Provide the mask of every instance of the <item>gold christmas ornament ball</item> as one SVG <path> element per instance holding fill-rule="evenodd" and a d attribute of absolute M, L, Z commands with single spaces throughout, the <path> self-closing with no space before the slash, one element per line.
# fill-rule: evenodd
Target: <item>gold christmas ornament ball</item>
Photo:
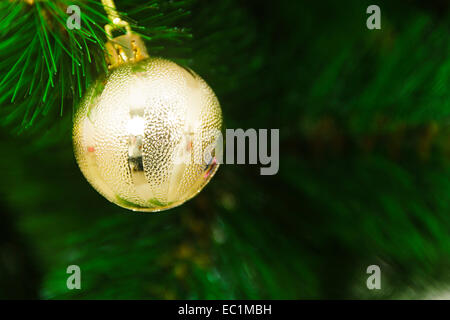
<path fill-rule="evenodd" d="M 75 114 L 73 132 L 74 151 L 77 162 L 84 176 L 97 191 L 110 201 L 122 207 L 137 211 L 160 211 L 180 205 L 197 194 L 210 180 L 218 168 L 218 164 L 214 150 L 217 134 L 221 130 L 222 118 L 220 105 L 214 93 L 202 78 L 192 71 L 168 60 L 160 58 L 147 58 L 138 62 L 125 63 L 114 68 L 103 78 L 96 81 L 88 90 Z"/>

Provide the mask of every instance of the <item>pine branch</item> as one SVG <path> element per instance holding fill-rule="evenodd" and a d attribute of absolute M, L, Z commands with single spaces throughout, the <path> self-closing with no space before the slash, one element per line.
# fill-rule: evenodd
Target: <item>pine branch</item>
<path fill-rule="evenodd" d="M 103 56 L 103 48 L 106 37 L 103 26 L 109 22 L 100 2 L 92 0 L 80 1 L 58 0 L 59 1 L 41 0 L 29 4 L 22 1 L 1 1 L 0 6 L 0 21 L 4 27 L 0 33 L 0 73 L 4 75 L 0 82 L 0 125 L 9 126 L 16 132 L 22 132 L 40 122 L 35 131 L 43 130 L 48 123 L 56 121 L 57 115 L 63 115 L 74 108 L 91 82 L 99 73 L 107 72 Z M 156 54 L 163 49 L 167 41 L 182 42 L 190 37 L 186 30 L 170 26 L 178 19 L 189 14 L 185 7 L 190 3 L 186 1 L 174 1 L 169 4 L 160 5 L 162 1 L 152 0 L 143 5 L 138 1 L 126 1 L 123 8 L 131 7 L 136 8 L 129 13 L 120 12 L 129 21 L 132 28 L 151 44 L 156 43 L 149 51 Z M 81 10 L 81 28 L 69 30 L 66 25 L 67 15 L 66 8 L 70 5 L 78 5 Z M 133 16 L 146 18 L 139 22 L 132 20 Z M 52 119 L 44 121 L 48 114 L 52 113 Z"/>

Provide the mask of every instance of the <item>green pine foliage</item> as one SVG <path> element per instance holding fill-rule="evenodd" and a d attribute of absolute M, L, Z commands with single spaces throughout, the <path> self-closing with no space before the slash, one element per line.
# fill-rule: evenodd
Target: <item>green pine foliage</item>
<path fill-rule="evenodd" d="M 0 99 L 1 112 L 0 125 L 11 125 L 13 131 L 20 133 L 41 121 L 45 122 L 45 118 L 50 112 L 53 118 L 72 112 L 88 86 L 98 74 L 107 71 L 103 56 L 103 51 L 106 35 L 103 26 L 109 22 L 100 1 L 89 0 L 79 1 L 61 0 L 57 1 L 36 1 L 32 4 L 22 1 L 0 1 L 0 20 L 2 24 L 0 35 L 0 71 L 3 76 L 0 85 Z M 166 26 L 176 19 L 180 19 L 189 12 L 182 7 L 187 1 L 173 1 L 169 4 L 164 2 L 150 1 L 143 5 L 132 1 L 125 8 L 133 7 L 127 12 L 121 13 L 125 20 L 129 20 L 131 27 L 150 43 L 155 43 L 151 52 L 156 54 L 161 48 L 161 42 L 170 40 L 176 44 L 191 36 L 188 31 L 177 27 Z M 78 5 L 81 11 L 81 28 L 69 30 L 66 24 L 69 14 L 65 11 L 69 5 Z M 130 18 L 129 15 L 141 18 L 141 23 L 146 24 L 145 28 Z M 42 126 L 49 126 L 48 122 L 38 127 L 36 131 L 43 130 Z"/>
<path fill-rule="evenodd" d="M 220 99 L 227 128 L 280 128 L 280 172 L 274 176 L 260 176 L 258 166 L 223 165 L 210 183 L 197 197 L 178 208 L 158 214 L 135 214 L 107 202 L 90 187 L 77 168 L 71 146 L 71 118 L 77 102 L 93 78 L 104 71 L 102 47 L 106 38 L 102 27 L 107 21 L 99 1 L 78 1 L 83 13 L 82 29 L 68 32 L 64 26 L 66 0 L 41 1 L 32 6 L 20 1 L 0 1 L 0 122 L 3 126 L 0 191 L 6 230 L 15 230 L 0 239 L 0 253 L 23 268 L 9 268 L 0 261 L 0 288 L 26 288 L 26 295 L 48 299 L 74 298 L 205 299 L 386 298 L 419 298 L 438 290 L 450 290 L 450 152 L 449 143 L 450 89 L 450 11 L 446 1 L 378 1 L 382 11 L 382 31 L 369 31 L 365 26 L 368 1 L 181 1 L 116 1 L 119 11 L 147 41 L 150 54 L 168 57 L 193 68 L 209 83 Z M 382 291 L 371 291 L 366 289 L 366 268 L 373 263 L 382 268 Z M 68 290 L 66 268 L 73 263 L 82 268 L 82 290 Z M 24 289 L 0 291 L 0 297 L 25 296 Z"/>

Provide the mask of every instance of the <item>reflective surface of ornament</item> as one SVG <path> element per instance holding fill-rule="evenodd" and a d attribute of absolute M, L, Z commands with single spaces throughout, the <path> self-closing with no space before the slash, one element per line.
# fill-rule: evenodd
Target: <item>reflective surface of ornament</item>
<path fill-rule="evenodd" d="M 160 211 L 179 205 L 196 195 L 210 180 L 218 168 L 218 164 L 214 154 L 215 139 L 221 128 L 222 118 L 219 102 L 210 87 L 194 72 L 168 60 L 157 58 L 148 58 L 138 62 L 123 64 L 112 70 L 105 78 L 97 80 L 89 89 L 79 107 L 74 119 L 73 139 L 75 156 L 81 171 L 94 188 L 110 201 L 122 207 L 138 211 Z"/>

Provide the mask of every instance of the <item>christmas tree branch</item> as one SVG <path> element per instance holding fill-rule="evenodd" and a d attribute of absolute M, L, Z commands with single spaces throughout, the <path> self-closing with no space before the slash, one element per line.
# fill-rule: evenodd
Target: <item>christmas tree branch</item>
<path fill-rule="evenodd" d="M 0 125 L 9 126 L 16 132 L 20 132 L 31 127 L 37 120 L 41 121 L 56 108 L 61 116 L 65 110 L 70 110 L 76 105 L 93 78 L 106 70 L 103 54 L 103 45 L 107 37 L 103 26 L 110 22 L 99 0 L 75 1 L 62 0 L 54 1 L 41 0 L 28 2 L 20 1 L 4 1 L 0 3 L 0 21 L 3 27 L 0 33 L 0 73 L 4 75 L 0 81 Z M 141 7 L 139 1 L 124 1 L 125 7 L 132 6 L 136 9 L 130 14 L 120 13 L 130 24 L 133 29 L 142 34 L 145 39 L 151 42 L 157 40 L 182 41 L 189 37 L 186 31 L 166 25 L 189 13 L 184 9 L 185 1 L 174 1 L 172 5 L 159 6 L 160 1 L 150 1 Z M 66 22 L 69 17 L 65 10 L 71 5 L 78 5 L 81 11 L 81 21 L 80 28 L 69 29 Z M 146 16 L 141 25 L 131 19 L 131 15 Z M 163 48 L 160 41 L 154 51 Z"/>

